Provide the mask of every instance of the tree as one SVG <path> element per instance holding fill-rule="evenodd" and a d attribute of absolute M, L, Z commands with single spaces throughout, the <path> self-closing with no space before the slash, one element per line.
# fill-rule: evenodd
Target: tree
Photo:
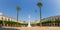
<path fill-rule="evenodd" d="M 42 26 L 42 9 L 41 11 L 42 4 L 43 3 L 39 2 L 37 4 L 40 9 L 40 26 Z"/>
<path fill-rule="evenodd" d="M 18 21 L 18 19 L 20 7 L 18 6 L 16 7 L 17 13 L 17 23 Z M 18 25 L 18 23 L 16 24 Z"/>

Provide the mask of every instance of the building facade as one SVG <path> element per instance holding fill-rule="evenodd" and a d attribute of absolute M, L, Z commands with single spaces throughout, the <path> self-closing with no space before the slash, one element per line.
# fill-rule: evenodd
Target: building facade
<path fill-rule="evenodd" d="M 47 18 L 43 18 L 42 21 L 42 22 L 46 23 L 42 25 L 49 26 L 60 26 L 60 15 L 57 16 L 51 16 Z"/>
<path fill-rule="evenodd" d="M 0 15 L 0 20 L 8 21 L 12 21 L 17 22 L 17 19 L 6 16 L 4 16 L 1 12 Z M 19 20 L 18 22 L 20 22 Z"/>

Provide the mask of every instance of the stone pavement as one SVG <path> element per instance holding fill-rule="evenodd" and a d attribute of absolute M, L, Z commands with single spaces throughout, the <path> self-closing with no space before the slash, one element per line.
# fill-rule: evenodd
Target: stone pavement
<path fill-rule="evenodd" d="M 60 27 L 20 27 L 22 28 L 18 28 L 21 30 L 60 30 Z"/>
<path fill-rule="evenodd" d="M 0 26 L 0 30 L 19 30 L 21 29 L 10 28 L 1 28 Z"/>
<path fill-rule="evenodd" d="M 15 30 L 60 30 L 60 27 L 4 27 L 7 29 L 12 30 L 10 29 Z M 1 28 L 0 27 L 0 29 L 1 29 Z"/>

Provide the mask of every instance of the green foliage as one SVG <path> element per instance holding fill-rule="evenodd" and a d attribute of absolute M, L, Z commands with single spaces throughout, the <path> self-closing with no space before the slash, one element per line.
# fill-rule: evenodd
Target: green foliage
<path fill-rule="evenodd" d="M 40 26 L 40 23 L 37 23 L 37 26 Z"/>
<path fill-rule="evenodd" d="M 60 20 L 54 20 L 56 21 L 53 20 L 51 21 L 46 21 L 42 22 L 42 25 L 46 25 L 46 26 L 50 24 L 54 25 L 52 24 L 54 23 L 60 23 Z M 41 25 L 39 24 L 41 23 L 37 23 L 37 26 Z"/>
<path fill-rule="evenodd" d="M 18 5 L 16 8 L 19 12 L 20 8 Z"/>
<path fill-rule="evenodd" d="M 40 7 L 42 7 L 42 4 L 43 3 L 39 2 L 36 4 Z"/>
<path fill-rule="evenodd" d="M 60 20 L 55 20 L 55 23 L 60 23 Z"/>
<path fill-rule="evenodd" d="M 25 23 L 21 23 L 12 21 L 4 21 L 0 20 L 0 24 L 3 24 L 3 21 L 5 25 L 6 24 L 11 25 L 9 24 L 14 25 L 16 25 L 18 23 L 18 25 L 22 26 L 20 25 L 24 26 L 23 25 L 27 26 L 27 24 Z"/>
<path fill-rule="evenodd" d="M 2 20 L 0 20 L 0 24 L 2 24 Z"/>
<path fill-rule="evenodd" d="M 31 26 L 36 26 L 36 24 L 31 24 Z"/>

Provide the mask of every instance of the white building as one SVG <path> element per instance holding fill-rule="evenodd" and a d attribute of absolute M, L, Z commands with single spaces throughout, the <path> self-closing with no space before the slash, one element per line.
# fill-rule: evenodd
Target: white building
<path fill-rule="evenodd" d="M 0 12 L 0 20 L 11 21 L 17 22 L 18 21 L 14 18 L 8 17 L 9 16 L 4 16 L 3 13 Z M 20 22 L 19 20 L 18 22 Z"/>

